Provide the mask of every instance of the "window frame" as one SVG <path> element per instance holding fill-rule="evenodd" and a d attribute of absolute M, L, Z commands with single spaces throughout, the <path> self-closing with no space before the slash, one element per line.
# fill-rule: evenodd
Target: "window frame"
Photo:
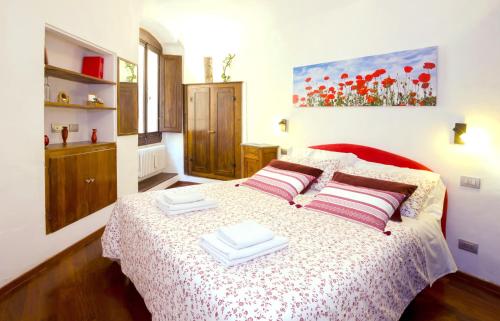
<path fill-rule="evenodd" d="M 145 30 L 141 29 L 139 43 L 144 46 L 144 81 L 143 94 L 144 92 L 143 101 L 143 111 L 144 133 L 138 133 L 138 145 L 141 146 L 158 143 L 162 141 L 162 133 L 160 130 L 161 93 L 162 95 L 161 84 L 161 80 L 162 76 L 161 71 L 161 67 L 162 49 L 160 44 L 150 33 Z M 159 131 L 147 133 L 148 112 L 148 93 L 147 89 L 148 85 L 148 78 L 147 74 L 148 64 L 148 50 L 152 51 L 158 55 L 158 115 L 157 122 Z"/>

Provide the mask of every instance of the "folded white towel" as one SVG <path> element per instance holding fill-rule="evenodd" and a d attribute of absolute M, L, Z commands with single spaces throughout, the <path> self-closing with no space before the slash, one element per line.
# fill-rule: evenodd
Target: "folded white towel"
<path fill-rule="evenodd" d="M 172 204 L 180 204 L 191 203 L 204 200 L 204 195 L 200 193 L 196 192 L 182 192 L 174 193 L 170 191 L 168 191 L 161 194 L 161 195 L 167 203 Z"/>
<path fill-rule="evenodd" d="M 240 249 L 248 247 L 271 240 L 274 236 L 273 232 L 267 228 L 259 224 L 254 221 L 249 220 L 236 224 L 219 228 L 216 233 L 218 238 L 225 243 L 236 249 Z"/>
<path fill-rule="evenodd" d="M 162 198 L 157 198 L 156 201 L 158 207 L 164 212 L 169 215 L 177 215 L 195 211 L 210 209 L 217 207 L 217 202 L 210 199 L 206 199 L 202 201 L 195 202 L 187 204 L 181 204 L 175 205 L 169 204 Z"/>
<path fill-rule="evenodd" d="M 200 242 L 200 246 L 219 261 L 226 266 L 231 266 L 243 263 L 251 260 L 277 251 L 287 247 L 288 245 L 288 238 L 277 236 L 266 242 L 239 250 L 234 249 L 218 239 L 216 233 L 201 236 Z"/>

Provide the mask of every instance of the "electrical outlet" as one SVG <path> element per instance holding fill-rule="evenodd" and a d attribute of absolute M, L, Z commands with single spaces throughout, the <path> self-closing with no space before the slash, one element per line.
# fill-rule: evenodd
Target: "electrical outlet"
<path fill-rule="evenodd" d="M 280 150 L 280 154 L 283 155 L 287 155 L 288 153 L 288 149 L 284 148 L 281 148 Z"/>
<path fill-rule="evenodd" d="M 51 125 L 51 129 L 53 133 L 60 133 L 62 130 L 63 126 L 67 126 L 63 124 L 58 124 L 52 123 Z"/>
<path fill-rule="evenodd" d="M 69 132 L 78 132 L 79 130 L 79 124 L 69 124 Z"/>
<path fill-rule="evenodd" d="M 480 189 L 481 185 L 481 179 L 479 178 L 463 176 L 461 176 L 460 179 L 460 186 L 465 187 L 476 189 Z"/>
<path fill-rule="evenodd" d="M 474 254 L 478 254 L 478 249 L 479 245 L 476 243 L 475 243 L 461 239 L 459 239 L 458 242 L 458 248 L 463 250 L 466 251 L 470 252 Z"/>

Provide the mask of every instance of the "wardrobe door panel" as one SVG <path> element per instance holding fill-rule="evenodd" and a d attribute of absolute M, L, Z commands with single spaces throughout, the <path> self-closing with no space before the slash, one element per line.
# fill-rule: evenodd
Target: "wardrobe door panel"
<path fill-rule="evenodd" d="M 207 87 L 188 87 L 188 132 L 187 136 L 189 173 L 192 175 L 196 175 L 198 173 L 211 173 L 210 140 L 210 89 Z"/>
<path fill-rule="evenodd" d="M 214 155 L 213 164 L 214 174 L 227 177 L 235 177 L 236 158 L 235 147 L 235 92 L 234 87 L 213 87 L 212 102 L 213 109 L 212 118 L 213 144 L 214 148 L 213 155 Z"/>

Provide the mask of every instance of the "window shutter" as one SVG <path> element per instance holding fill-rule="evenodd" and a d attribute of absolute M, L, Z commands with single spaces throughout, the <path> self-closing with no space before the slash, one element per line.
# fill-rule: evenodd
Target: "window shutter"
<path fill-rule="evenodd" d="M 161 68 L 161 72 L 160 76 L 162 80 L 160 84 L 162 92 L 161 94 L 160 115 L 160 131 L 165 132 L 173 132 L 182 133 L 183 107 L 182 69 L 182 56 L 170 55 L 165 55 L 162 57 Z"/>

